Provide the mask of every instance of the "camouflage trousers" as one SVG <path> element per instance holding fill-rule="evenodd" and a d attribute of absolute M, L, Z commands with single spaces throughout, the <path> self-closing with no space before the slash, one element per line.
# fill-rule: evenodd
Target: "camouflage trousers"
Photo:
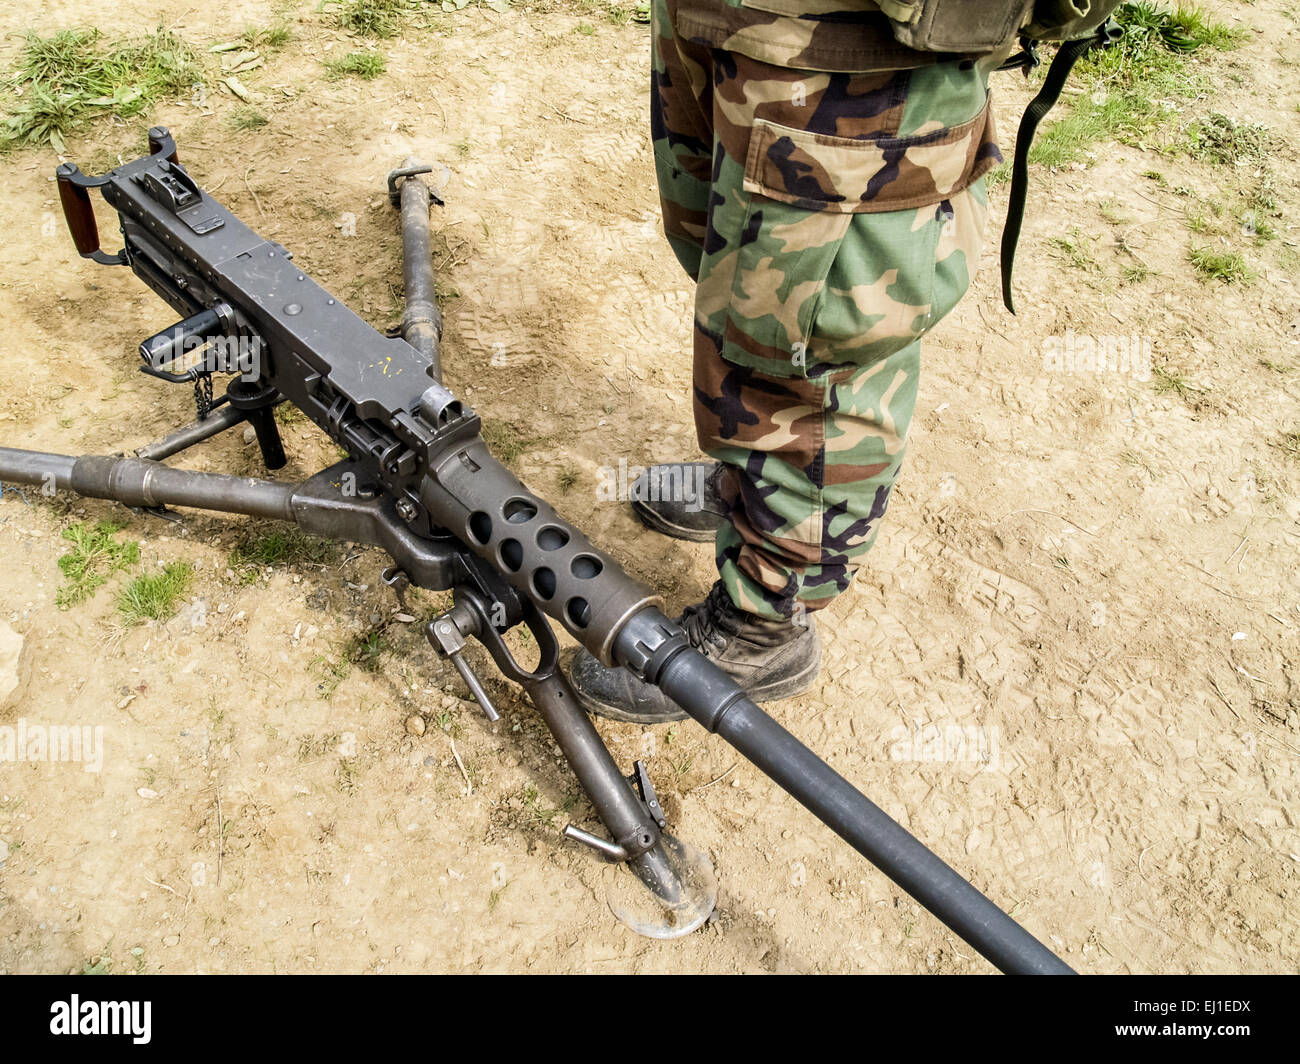
<path fill-rule="evenodd" d="M 731 514 L 715 540 L 718 569 L 736 605 L 764 617 L 787 617 L 823 607 L 843 591 L 874 541 L 901 464 L 918 391 L 921 337 L 954 307 L 969 286 L 981 247 L 986 204 L 983 174 L 1000 160 L 987 107 L 987 73 L 956 62 L 884 73 L 827 73 L 782 67 L 673 34 L 676 0 L 655 0 L 653 25 L 652 132 L 665 231 L 674 252 L 696 284 L 694 315 L 694 412 L 700 448 L 727 467 L 722 490 Z"/>

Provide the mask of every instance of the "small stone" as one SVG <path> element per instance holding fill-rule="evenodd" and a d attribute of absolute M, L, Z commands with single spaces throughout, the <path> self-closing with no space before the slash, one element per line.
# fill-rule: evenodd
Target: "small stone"
<path fill-rule="evenodd" d="M 30 672 L 29 662 L 24 654 L 24 638 L 5 622 L 0 622 L 0 708 L 18 704 L 25 693 Z"/>
<path fill-rule="evenodd" d="M 423 718 L 417 714 L 413 714 L 406 719 L 405 728 L 408 734 L 415 736 L 421 736 L 425 734 L 426 728 L 426 724 Z"/>
<path fill-rule="evenodd" d="M 255 430 L 251 427 L 246 427 L 243 433 L 243 442 L 246 444 L 252 444 L 256 439 L 256 435 Z"/>
<path fill-rule="evenodd" d="M 138 797 L 149 800 L 156 799 L 159 797 L 159 793 L 151 789 L 142 787 L 137 790 Z"/>
<path fill-rule="evenodd" d="M 164 938 L 163 941 L 164 946 L 169 947 L 174 947 L 178 945 L 180 941 L 180 937 L 177 935 L 169 935 Z"/>

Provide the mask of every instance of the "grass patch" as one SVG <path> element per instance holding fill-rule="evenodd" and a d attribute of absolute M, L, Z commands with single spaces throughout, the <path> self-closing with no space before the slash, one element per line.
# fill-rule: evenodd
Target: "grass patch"
<path fill-rule="evenodd" d="M 1219 112 L 1212 112 L 1189 128 L 1185 150 L 1191 158 L 1220 164 L 1259 163 L 1269 154 L 1270 133 L 1267 127 L 1259 123 L 1241 122 Z"/>
<path fill-rule="evenodd" d="M 1207 279 L 1213 279 L 1228 283 L 1248 282 L 1253 279 L 1254 273 L 1246 263 L 1242 255 L 1237 252 L 1216 249 L 1208 246 L 1190 249 L 1189 260 L 1201 276 Z"/>
<path fill-rule="evenodd" d="M 345 0 L 336 16 L 337 24 L 346 31 L 361 37 L 378 38 L 390 38 L 395 36 L 400 28 L 404 12 L 404 0 Z"/>
<path fill-rule="evenodd" d="M 351 674 L 351 664 L 347 659 L 332 660 L 323 656 L 318 656 L 309 663 L 309 670 L 315 673 L 319 681 L 317 688 L 322 697 L 326 699 L 330 698 L 341 684 Z"/>
<path fill-rule="evenodd" d="M 325 61 L 325 65 L 328 76 L 332 79 L 340 79 L 351 75 L 365 80 L 372 80 L 382 75 L 386 69 L 386 60 L 382 54 L 374 52 L 353 52 L 344 56 Z"/>
<path fill-rule="evenodd" d="M 139 546 L 135 541 L 118 542 L 114 537 L 124 526 L 108 522 L 99 522 L 92 526 L 78 522 L 63 530 L 62 537 L 73 544 L 72 549 L 58 560 L 58 565 L 65 578 L 65 584 L 56 593 L 56 603 L 59 608 L 66 609 L 86 601 L 114 573 L 137 563 L 139 558 Z"/>
<path fill-rule="evenodd" d="M 29 32 L 8 81 L 18 101 L 0 122 L 0 150 L 49 144 L 61 153 L 66 151 L 65 138 L 96 116 L 113 115 L 124 118 L 140 114 L 157 100 L 186 93 L 204 81 L 203 69 L 194 51 L 176 34 L 161 28 L 149 36 L 116 43 L 106 42 L 97 29 L 67 29 L 46 37 Z"/>
<path fill-rule="evenodd" d="M 575 792 L 567 792 L 559 806 L 549 808 L 544 805 L 539 791 L 533 783 L 529 782 L 524 787 L 519 796 L 523 807 L 525 822 L 539 823 L 548 827 L 552 826 L 557 818 L 570 814 L 577 805 L 578 797 Z"/>
<path fill-rule="evenodd" d="M 354 794 L 358 788 L 358 767 L 354 759 L 341 759 L 335 767 L 335 780 L 336 788 L 342 793 L 346 795 Z"/>
<path fill-rule="evenodd" d="M 306 762 L 337 753 L 343 737 L 341 733 L 334 732 L 321 735 L 305 734 L 298 737 L 297 753 L 299 761 Z"/>
<path fill-rule="evenodd" d="M 346 646 L 346 657 L 349 662 L 367 672 L 379 673 L 382 655 L 391 648 L 379 630 L 371 632 L 353 637 Z"/>
<path fill-rule="evenodd" d="M 1279 446 L 1290 457 L 1294 459 L 1300 459 L 1300 431 L 1292 431 L 1281 434 Z"/>
<path fill-rule="evenodd" d="M 649 1 L 639 2 L 629 4 L 611 3 L 608 8 L 607 16 L 610 23 L 616 25 L 624 25 L 630 22 L 641 23 L 648 23 L 651 17 Z M 587 5 L 593 7 L 596 5 Z"/>
<path fill-rule="evenodd" d="M 232 552 L 230 561 L 232 566 L 280 566 L 305 563 L 314 564 L 327 564 L 337 556 L 338 546 L 335 542 L 310 536 L 296 529 L 290 528 L 283 530 L 277 530 L 248 539 Z"/>
<path fill-rule="evenodd" d="M 1140 19 L 1160 34 L 1163 43 L 1173 51 L 1190 52 L 1204 45 L 1220 50 L 1231 50 L 1245 37 L 1244 31 L 1212 21 L 1199 7 L 1180 5 L 1172 10 L 1163 10 L 1153 3 L 1136 3 L 1123 6 L 1141 9 L 1132 14 L 1135 23 Z"/>
<path fill-rule="evenodd" d="M 1248 210 L 1241 217 L 1243 235 L 1254 240 L 1258 243 L 1264 243 L 1276 239 L 1278 235 L 1276 228 L 1267 219 L 1260 216 L 1253 210 Z"/>
<path fill-rule="evenodd" d="M 286 25 L 277 23 L 267 27 L 248 26 L 240 37 L 250 48 L 265 48 L 269 50 L 276 50 L 287 44 L 292 38 L 292 30 Z"/>
<path fill-rule="evenodd" d="M 118 597 L 117 608 L 127 626 L 137 625 L 149 620 L 166 620 L 174 614 L 180 601 L 191 585 L 194 575 L 194 567 L 189 563 L 173 562 L 167 564 L 159 573 L 139 575 L 124 587 Z"/>
<path fill-rule="evenodd" d="M 1053 168 L 1079 159 L 1091 143 L 1110 138 L 1139 145 L 1163 124 L 1177 100 L 1191 100 L 1213 88 L 1207 76 L 1188 61 L 1188 55 L 1202 48 L 1225 50 L 1235 47 L 1243 34 L 1224 25 L 1211 21 L 1196 8 L 1181 6 L 1170 9 L 1146 2 L 1122 4 L 1114 14 L 1123 34 L 1114 46 L 1092 51 L 1080 60 L 1074 72 L 1086 91 L 1074 100 L 1069 113 L 1044 130 L 1031 150 L 1030 160 Z"/>
<path fill-rule="evenodd" d="M 483 438 L 492 454 L 501 462 L 508 465 L 516 461 L 539 440 L 524 436 L 515 426 L 500 420 L 494 420 L 490 424 L 485 422 L 482 432 Z"/>
<path fill-rule="evenodd" d="M 1176 371 L 1164 366 L 1155 366 L 1153 370 L 1153 383 L 1157 394 L 1173 394 L 1185 399 L 1194 390 L 1185 377 Z"/>
<path fill-rule="evenodd" d="M 269 122 L 269 118 L 262 112 L 251 106 L 241 106 L 234 111 L 229 120 L 231 127 L 237 131 L 250 131 L 266 126 Z"/>
<path fill-rule="evenodd" d="M 1073 268 L 1088 271 L 1094 270 L 1099 266 L 1092 250 L 1092 239 L 1076 227 L 1072 227 L 1065 235 L 1050 238 L 1049 244 L 1058 251 L 1063 261 Z"/>

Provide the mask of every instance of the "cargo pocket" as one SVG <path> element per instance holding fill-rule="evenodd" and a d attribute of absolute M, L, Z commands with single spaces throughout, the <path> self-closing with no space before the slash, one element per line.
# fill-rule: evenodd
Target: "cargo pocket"
<path fill-rule="evenodd" d="M 727 360 L 779 377 L 818 377 L 879 359 L 912 342 L 932 324 L 936 258 L 943 231 L 953 215 L 949 201 L 987 169 L 980 150 L 987 141 L 988 103 L 970 122 L 904 137 L 877 135 L 854 139 L 807 132 L 756 118 L 746 156 L 743 189 L 749 202 L 736 258 L 722 354 Z"/>
<path fill-rule="evenodd" d="M 744 190 L 810 210 L 852 213 L 880 213 L 936 204 L 968 187 L 998 162 L 988 97 L 975 117 L 958 125 L 929 129 L 907 136 L 874 135 L 853 139 L 795 129 L 755 118 L 745 168 Z"/>

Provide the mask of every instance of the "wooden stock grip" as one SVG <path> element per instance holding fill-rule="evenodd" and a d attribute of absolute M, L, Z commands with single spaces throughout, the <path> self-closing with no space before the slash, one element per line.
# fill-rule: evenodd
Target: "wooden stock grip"
<path fill-rule="evenodd" d="M 74 183 L 72 177 L 77 172 L 75 167 L 63 163 L 55 172 L 63 212 L 76 249 L 82 257 L 92 255 L 100 249 L 100 240 L 89 190 Z"/>

